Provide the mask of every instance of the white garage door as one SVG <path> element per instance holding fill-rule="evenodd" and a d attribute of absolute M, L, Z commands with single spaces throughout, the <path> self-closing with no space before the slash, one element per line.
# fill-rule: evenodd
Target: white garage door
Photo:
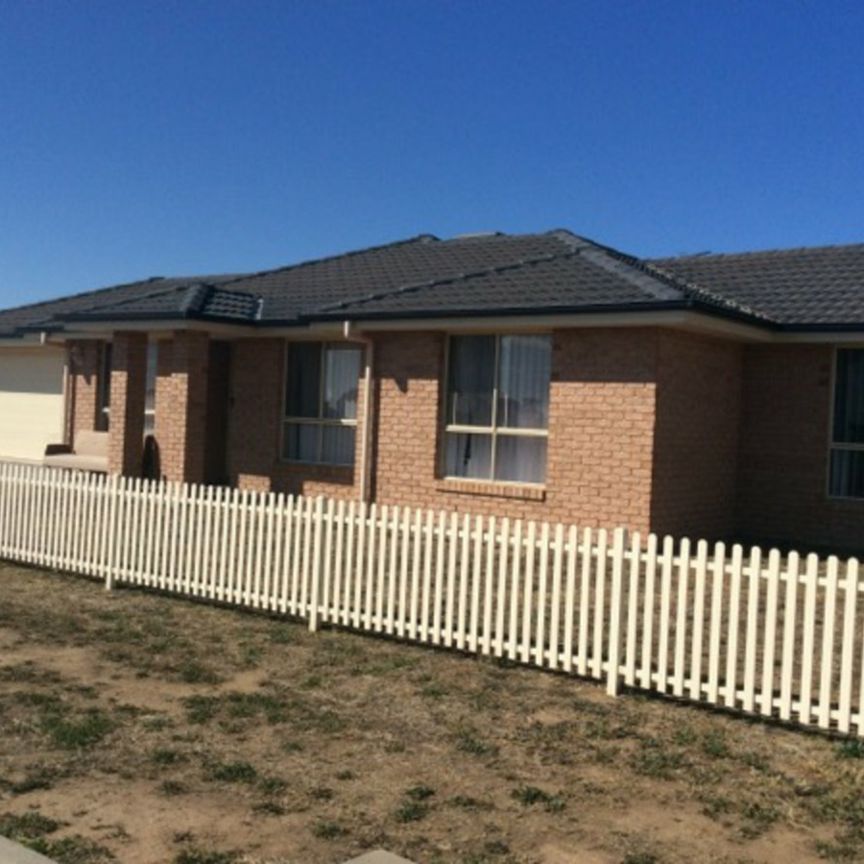
<path fill-rule="evenodd" d="M 62 442 L 63 438 L 64 405 L 63 394 L 64 355 L 62 350 L 44 347 L 27 349 L 0 348 L 0 458 L 41 460 L 46 444 Z"/>

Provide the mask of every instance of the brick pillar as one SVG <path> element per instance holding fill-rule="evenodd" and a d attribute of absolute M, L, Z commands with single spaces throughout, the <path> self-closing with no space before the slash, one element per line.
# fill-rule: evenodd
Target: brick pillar
<path fill-rule="evenodd" d="M 68 343 L 70 370 L 72 378 L 70 397 L 72 401 L 70 422 L 71 428 L 70 444 L 74 439 L 74 435 L 80 431 L 91 431 L 97 428 L 97 398 L 99 382 L 100 343 L 94 340 L 78 340 Z"/>
<path fill-rule="evenodd" d="M 147 334 L 127 332 L 119 332 L 114 334 L 111 381 L 111 412 L 109 434 L 109 472 L 130 476 L 140 475 L 142 461 L 146 375 Z"/>
<path fill-rule="evenodd" d="M 209 363 L 209 336 L 205 333 L 186 331 L 175 333 L 171 342 L 160 342 L 159 347 L 156 398 L 156 433 L 162 474 L 167 480 L 200 483 L 205 480 L 207 399 Z"/>

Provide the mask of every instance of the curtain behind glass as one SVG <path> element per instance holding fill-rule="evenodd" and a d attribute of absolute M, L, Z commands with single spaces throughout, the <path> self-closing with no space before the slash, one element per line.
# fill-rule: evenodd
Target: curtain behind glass
<path fill-rule="evenodd" d="M 288 365 L 286 380 L 286 416 L 317 418 L 319 414 L 321 343 L 308 343 L 297 342 L 289 344 Z"/>
<path fill-rule="evenodd" d="M 495 480 L 525 483 L 544 483 L 546 474 L 547 441 L 545 437 L 527 437 L 498 434 L 496 441 L 495 468 Z"/>
<path fill-rule="evenodd" d="M 864 444 L 864 351 L 860 350 L 844 349 L 837 352 L 836 384 L 834 428 L 833 439 L 835 443 L 851 443 Z"/>
<path fill-rule="evenodd" d="M 361 355 L 360 349 L 354 347 L 333 345 L 326 348 L 323 402 L 323 414 L 324 418 L 355 419 L 357 411 L 357 400 Z"/>
<path fill-rule="evenodd" d="M 545 429 L 548 424 L 548 409 L 551 360 L 551 340 L 549 336 L 520 335 L 516 336 L 502 336 L 500 341 L 498 406 L 497 413 L 497 423 L 498 427 Z"/>
<path fill-rule="evenodd" d="M 494 384 L 495 336 L 458 336 L 450 339 L 447 423 L 487 427 L 492 425 L 492 399 Z"/>

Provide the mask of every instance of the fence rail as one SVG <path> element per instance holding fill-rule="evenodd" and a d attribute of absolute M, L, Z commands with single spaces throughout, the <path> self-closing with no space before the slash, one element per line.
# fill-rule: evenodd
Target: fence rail
<path fill-rule="evenodd" d="M 313 630 L 323 623 L 487 655 L 605 681 L 611 695 L 623 685 L 864 737 L 864 606 L 858 561 L 791 554 L 690 541 L 538 522 L 140 480 L 0 463 L 0 558 L 104 579 L 106 586 L 125 583 L 299 617 Z"/>

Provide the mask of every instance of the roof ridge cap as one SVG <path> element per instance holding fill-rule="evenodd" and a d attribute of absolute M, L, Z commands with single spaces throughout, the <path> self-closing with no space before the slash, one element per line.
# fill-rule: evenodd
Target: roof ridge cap
<path fill-rule="evenodd" d="M 374 245 L 354 250 L 308 259 L 294 263 L 247 273 L 225 281 L 222 285 L 227 285 L 244 280 L 268 275 L 351 257 L 371 252 L 375 252 L 419 242 L 443 242 L 437 236 L 430 233 L 422 233 L 417 235 L 388 243 Z"/>
<path fill-rule="evenodd" d="M 106 292 L 129 287 L 139 284 L 144 285 L 167 279 L 163 276 L 153 276 L 142 279 L 134 279 L 130 281 L 88 290 L 75 293 L 19 305 L 12 307 L 0 309 L 0 315 L 30 309 L 62 302 L 84 298 Z"/>
<path fill-rule="evenodd" d="M 651 261 L 671 261 L 746 257 L 764 255 L 781 255 L 804 252 L 811 252 L 835 250 L 858 248 L 864 248 L 864 241 L 855 243 L 847 243 L 825 244 L 813 246 L 802 246 L 748 250 L 734 252 L 711 252 L 691 253 L 674 256 L 662 256 L 644 260 Z"/>
<path fill-rule="evenodd" d="M 646 271 L 659 278 L 676 283 L 688 298 L 719 307 L 745 314 L 762 322 L 775 323 L 774 319 L 756 310 L 747 304 L 732 300 L 715 293 L 690 280 L 686 280 L 675 274 L 670 273 L 650 261 L 643 261 L 642 265 Z"/>
<path fill-rule="evenodd" d="M 662 282 L 668 286 L 682 292 L 689 301 L 693 300 L 713 306 L 748 315 L 758 320 L 768 322 L 773 320 L 749 306 L 714 293 L 695 283 L 668 272 L 647 259 L 643 259 L 610 246 L 573 234 L 574 238 L 609 255 Z M 559 230 L 556 235 L 564 232 Z"/>
<path fill-rule="evenodd" d="M 85 309 L 71 309 L 65 312 L 57 312 L 47 320 L 56 321 L 74 320 L 92 315 L 108 312 L 138 303 L 144 300 L 150 300 L 156 297 L 164 297 L 171 294 L 198 292 L 216 287 L 211 283 L 198 280 L 184 285 L 177 285 L 157 291 L 149 291 L 109 303 L 94 306 L 90 306 Z M 181 310 L 186 318 L 186 310 L 194 301 L 194 296 L 184 300 L 180 305 Z"/>
<path fill-rule="evenodd" d="M 367 294 L 343 300 L 338 303 L 320 307 L 308 314 L 312 316 L 316 313 L 334 311 L 350 306 L 401 295 L 423 289 L 507 271 L 560 259 L 575 257 L 579 254 L 578 250 L 564 253 L 552 253 L 516 260 L 507 264 L 494 266 L 457 274 L 452 276 L 404 285 L 397 288 Z"/>

